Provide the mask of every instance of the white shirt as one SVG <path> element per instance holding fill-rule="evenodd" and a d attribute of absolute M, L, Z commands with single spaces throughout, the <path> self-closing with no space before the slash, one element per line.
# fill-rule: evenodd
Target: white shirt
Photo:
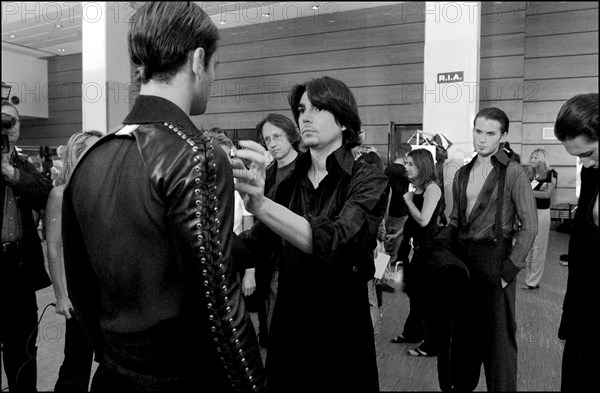
<path fill-rule="evenodd" d="M 235 194 L 234 211 L 234 222 L 233 229 L 235 233 L 239 235 L 243 230 L 243 218 L 248 216 L 252 216 L 252 214 L 248 212 L 245 208 L 242 197 L 236 189 L 234 193 Z"/>

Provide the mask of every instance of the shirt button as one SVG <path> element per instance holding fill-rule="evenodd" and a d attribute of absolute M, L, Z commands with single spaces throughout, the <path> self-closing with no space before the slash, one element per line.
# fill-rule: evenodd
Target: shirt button
<path fill-rule="evenodd" d="M 358 270 L 357 266 L 353 266 L 352 269 L 354 272 L 357 272 Z"/>

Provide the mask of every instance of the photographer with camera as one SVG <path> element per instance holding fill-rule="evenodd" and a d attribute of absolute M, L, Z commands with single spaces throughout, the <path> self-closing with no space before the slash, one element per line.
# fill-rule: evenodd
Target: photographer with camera
<path fill-rule="evenodd" d="M 4 368 L 7 376 L 9 391 L 36 391 L 37 376 L 36 343 L 38 321 L 36 291 L 49 286 L 51 282 L 44 266 L 44 258 L 38 233 L 34 221 L 32 211 L 44 209 L 52 186 L 51 181 L 36 170 L 34 166 L 19 155 L 15 148 L 20 135 L 20 123 L 18 111 L 10 102 L 2 100 L 2 155 L 0 185 L 0 201 L 2 208 L 2 254 L 0 286 L 4 317 L 1 326 L 1 336 Z"/>

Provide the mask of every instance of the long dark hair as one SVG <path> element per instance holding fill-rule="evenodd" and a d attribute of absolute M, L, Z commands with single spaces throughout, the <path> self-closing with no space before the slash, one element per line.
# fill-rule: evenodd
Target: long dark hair
<path fill-rule="evenodd" d="M 411 157 L 418 171 L 418 173 L 415 179 L 411 180 L 416 188 L 424 190 L 432 182 L 437 183 L 437 179 L 436 170 L 432 154 L 427 149 L 413 149 L 406 155 Z"/>
<path fill-rule="evenodd" d="M 324 109 L 332 113 L 339 125 L 347 127 L 343 134 L 343 142 L 346 147 L 350 149 L 359 145 L 362 143 L 360 136 L 361 126 L 361 122 L 355 97 L 347 85 L 340 81 L 327 76 L 319 78 L 314 79 L 298 85 L 294 86 L 290 92 L 288 99 L 295 121 L 298 126 L 299 112 L 299 105 L 302 95 L 306 92 L 309 100 L 313 106 L 320 109 Z"/>

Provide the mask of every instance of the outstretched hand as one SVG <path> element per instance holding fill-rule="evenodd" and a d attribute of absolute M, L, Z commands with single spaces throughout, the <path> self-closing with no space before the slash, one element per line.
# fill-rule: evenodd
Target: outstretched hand
<path fill-rule="evenodd" d="M 233 173 L 234 177 L 237 181 L 234 188 L 239 191 L 244 201 L 245 207 L 250 213 L 254 214 L 263 209 L 265 180 L 267 159 L 265 155 L 266 151 L 261 145 L 255 142 L 242 140 L 238 143 L 243 149 L 233 151 L 231 155 L 243 159 L 250 160 L 251 164 L 249 170 L 238 161 L 233 161 Z"/>

